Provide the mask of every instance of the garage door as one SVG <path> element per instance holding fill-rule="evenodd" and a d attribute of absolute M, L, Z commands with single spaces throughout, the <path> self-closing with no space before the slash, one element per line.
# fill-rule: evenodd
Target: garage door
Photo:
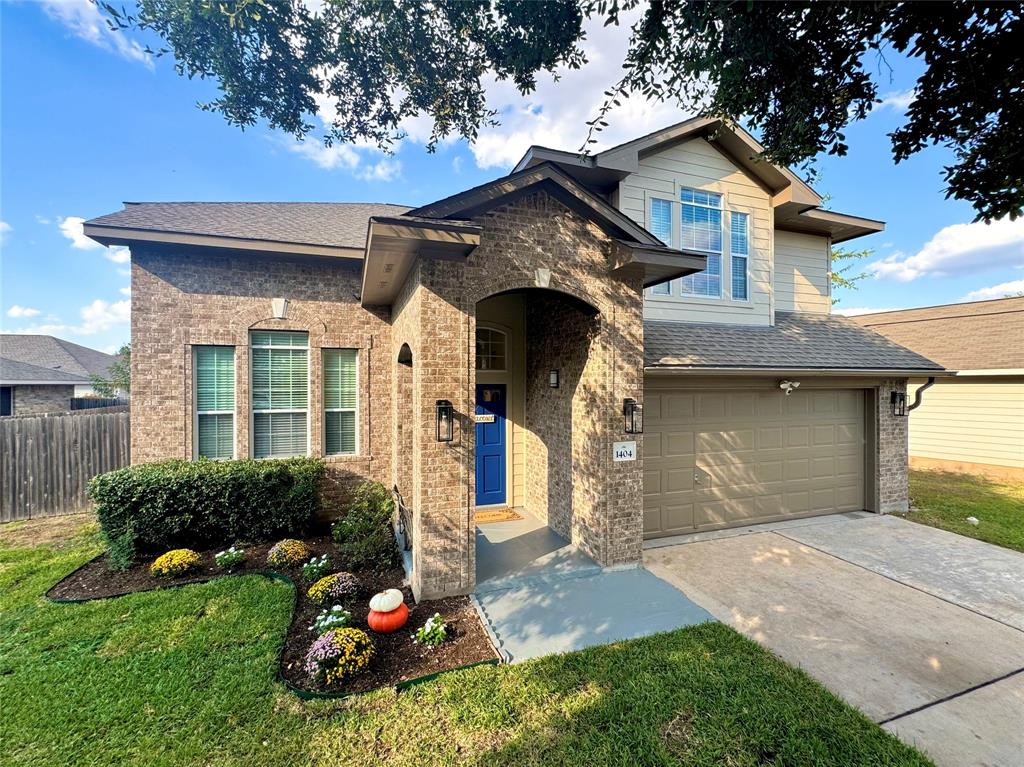
<path fill-rule="evenodd" d="M 864 398 L 861 390 L 797 390 L 787 397 L 780 391 L 701 391 L 648 389 L 645 393 L 644 488 L 644 537 L 654 537 L 863 508 Z"/>

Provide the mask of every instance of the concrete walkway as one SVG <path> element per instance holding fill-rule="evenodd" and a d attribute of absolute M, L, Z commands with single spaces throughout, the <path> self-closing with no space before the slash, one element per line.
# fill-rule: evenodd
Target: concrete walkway
<path fill-rule="evenodd" d="M 528 517 L 521 521 L 486 524 L 477 529 L 478 586 L 473 596 L 500 651 L 511 662 L 644 636 L 714 619 L 677 589 L 642 568 L 605 569 L 537 521 Z"/>
<path fill-rule="evenodd" d="M 801 668 L 907 742 L 924 750 L 940 765 L 1024 765 L 1024 555 L 892 517 L 836 515 L 804 524 L 645 550 L 644 564 L 718 617 Z"/>

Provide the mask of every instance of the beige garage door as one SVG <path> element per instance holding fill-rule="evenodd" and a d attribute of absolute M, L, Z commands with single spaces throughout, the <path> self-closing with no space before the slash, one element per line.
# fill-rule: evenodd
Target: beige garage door
<path fill-rule="evenodd" d="M 645 392 L 644 481 L 645 538 L 863 508 L 864 398 L 861 390 L 798 390 L 788 397 L 780 391 L 698 391 L 649 389 Z"/>

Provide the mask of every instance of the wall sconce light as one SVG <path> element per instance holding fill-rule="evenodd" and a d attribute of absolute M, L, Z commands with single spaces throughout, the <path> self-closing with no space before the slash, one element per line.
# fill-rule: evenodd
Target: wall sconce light
<path fill-rule="evenodd" d="M 890 397 L 893 415 L 897 417 L 906 417 L 907 413 L 906 394 L 892 390 Z"/>
<path fill-rule="evenodd" d="M 559 369 L 552 369 L 549 373 L 549 387 L 555 389 L 559 388 L 560 382 L 559 373 Z"/>
<path fill-rule="evenodd" d="M 623 406 L 623 413 L 624 417 L 625 433 L 630 434 L 639 434 L 643 433 L 643 424 L 642 407 L 633 398 L 625 398 Z"/>
<path fill-rule="evenodd" d="M 449 442 L 453 441 L 453 431 L 454 411 L 451 402 L 447 400 L 436 400 L 436 438 L 438 442 Z"/>

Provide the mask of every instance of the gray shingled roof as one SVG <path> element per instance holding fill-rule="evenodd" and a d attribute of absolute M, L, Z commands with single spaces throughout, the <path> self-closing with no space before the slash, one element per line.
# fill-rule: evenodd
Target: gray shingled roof
<path fill-rule="evenodd" d="M 764 327 L 645 320 L 645 366 L 651 367 L 799 369 L 832 370 L 943 370 L 942 366 L 885 338 L 844 317 L 778 312 L 774 327 Z"/>
<path fill-rule="evenodd" d="M 90 384 L 91 375 L 107 375 L 109 367 L 118 357 L 50 336 L 36 335 L 0 334 L 0 379 L 5 383 L 36 381 Z"/>
<path fill-rule="evenodd" d="M 371 216 L 400 215 L 411 209 L 405 206 L 381 203 L 168 202 L 126 202 L 124 210 L 89 220 L 86 224 L 112 227 L 261 240 L 333 247 L 364 247 L 368 222 Z"/>

